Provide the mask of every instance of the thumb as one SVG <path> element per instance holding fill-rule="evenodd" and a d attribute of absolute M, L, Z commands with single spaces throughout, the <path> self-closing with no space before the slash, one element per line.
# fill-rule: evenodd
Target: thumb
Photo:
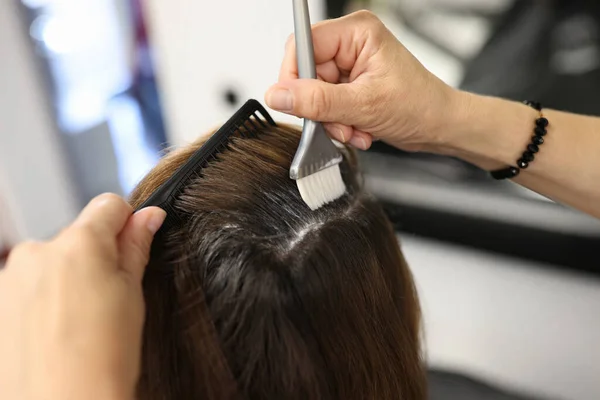
<path fill-rule="evenodd" d="M 151 245 L 155 234 L 160 228 L 166 216 L 166 212 L 157 207 L 149 207 L 138 212 L 130 217 L 125 227 L 119 236 L 120 265 L 121 269 L 131 274 L 136 280 L 141 281 L 146 267 L 149 261 Z"/>
<path fill-rule="evenodd" d="M 281 82 L 271 87 L 265 95 L 265 102 L 272 109 L 299 117 L 322 122 L 335 122 L 347 125 L 360 125 L 361 107 L 357 93 L 350 83 L 333 84 L 314 79 L 299 79 Z"/>

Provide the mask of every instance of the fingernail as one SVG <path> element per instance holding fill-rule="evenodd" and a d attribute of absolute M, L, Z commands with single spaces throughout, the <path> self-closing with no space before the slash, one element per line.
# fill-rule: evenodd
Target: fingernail
<path fill-rule="evenodd" d="M 339 128 L 335 128 L 335 129 L 338 134 L 340 138 L 342 143 L 345 143 L 346 141 L 345 135 L 344 134 L 343 129 Z"/>
<path fill-rule="evenodd" d="M 152 234 L 156 234 L 162 225 L 165 219 L 167 214 L 164 210 L 160 209 L 160 211 L 158 211 L 154 212 L 147 222 L 147 227 Z"/>
<path fill-rule="evenodd" d="M 364 138 L 360 138 L 360 140 L 362 144 L 362 145 L 361 149 L 366 150 L 367 150 L 368 147 L 365 139 Z"/>
<path fill-rule="evenodd" d="M 290 91 L 285 89 L 276 89 L 271 91 L 269 95 L 267 100 L 268 106 L 276 110 L 283 111 L 288 111 L 288 112 L 293 110 L 293 97 Z"/>
<path fill-rule="evenodd" d="M 366 150 L 367 146 L 366 145 L 366 141 L 362 138 L 357 136 L 353 136 L 350 140 L 350 144 L 356 148 L 363 150 Z"/>
<path fill-rule="evenodd" d="M 92 199 L 91 203 L 94 203 L 95 206 L 101 206 L 109 202 L 114 201 L 124 201 L 115 194 L 106 192 L 108 193 L 103 193 L 97 196 L 93 199 Z"/>
<path fill-rule="evenodd" d="M 335 125 L 326 124 L 325 127 L 328 132 L 332 138 L 341 143 L 345 143 L 347 141 L 346 140 L 343 129 L 342 129 Z"/>

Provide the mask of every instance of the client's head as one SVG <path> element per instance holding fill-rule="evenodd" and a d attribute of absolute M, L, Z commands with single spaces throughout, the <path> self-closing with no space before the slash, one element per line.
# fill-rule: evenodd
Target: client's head
<path fill-rule="evenodd" d="M 295 127 L 265 127 L 259 137 L 233 139 L 229 147 L 208 164 L 200 176 L 192 180 L 173 205 L 184 216 L 182 225 L 167 231 L 155 245 L 144 283 L 147 311 L 141 379 L 138 387 L 139 398 L 145 400 L 230 399 L 425 399 L 425 379 L 420 356 L 419 306 L 411 275 L 401 253 L 393 230 L 380 206 L 359 188 L 353 154 L 347 150 L 342 168 L 348 191 L 346 195 L 316 211 L 311 211 L 301 199 L 295 182 L 289 178 L 289 168 L 300 138 L 300 132 Z M 166 156 L 140 184 L 132 196 L 132 206 L 138 206 L 202 144 L 198 142 Z"/>

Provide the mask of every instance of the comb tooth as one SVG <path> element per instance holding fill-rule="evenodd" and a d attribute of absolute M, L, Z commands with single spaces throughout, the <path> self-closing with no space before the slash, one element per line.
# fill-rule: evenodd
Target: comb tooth
<path fill-rule="evenodd" d="M 255 113 L 257 112 L 253 113 L 253 115 L 256 121 L 258 121 L 262 127 L 266 127 L 266 126 L 265 122 L 261 119 L 257 113 Z"/>
<path fill-rule="evenodd" d="M 243 138 L 247 138 L 248 135 L 247 130 L 247 129 L 243 123 L 241 123 L 237 128 L 237 130 Z"/>
<path fill-rule="evenodd" d="M 262 119 L 259 115 L 255 114 L 254 115 L 254 120 L 260 124 L 264 129 L 267 125 Z"/>
<path fill-rule="evenodd" d="M 218 159 L 218 154 L 224 150 L 228 148 L 229 143 L 228 141 L 224 141 L 220 143 L 212 154 L 211 153 L 209 158 L 215 161 Z"/>
<path fill-rule="evenodd" d="M 259 126 L 251 119 L 248 120 L 248 121 L 252 126 L 253 130 L 251 131 L 253 132 L 255 137 L 261 130 Z"/>
<path fill-rule="evenodd" d="M 255 122 L 254 122 L 252 118 L 249 118 L 248 121 L 252 126 L 254 129 L 258 130 L 259 128 Z"/>
<path fill-rule="evenodd" d="M 245 120 L 243 123 L 244 126 L 247 131 L 248 135 L 253 138 L 256 137 L 256 133 L 252 124 L 249 120 Z"/>
<path fill-rule="evenodd" d="M 236 132 L 234 133 L 242 137 L 244 137 L 244 133 L 243 129 L 239 123 L 234 127 L 233 131 Z"/>
<path fill-rule="evenodd" d="M 276 125 L 272 118 L 266 111 L 267 110 L 261 109 L 263 110 L 258 110 L 259 115 L 260 115 L 265 122 L 266 124 L 275 126 Z"/>
<path fill-rule="evenodd" d="M 200 179 L 201 177 L 201 176 L 197 169 L 196 169 L 192 171 L 191 177 L 194 178 Z"/>

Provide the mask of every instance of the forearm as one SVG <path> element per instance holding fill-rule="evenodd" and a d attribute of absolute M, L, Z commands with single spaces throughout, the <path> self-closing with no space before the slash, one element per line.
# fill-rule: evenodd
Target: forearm
<path fill-rule="evenodd" d="M 513 180 L 545 196 L 600 218 L 600 118 L 584 116 L 544 109 L 544 114 L 550 122 L 545 140 L 533 162 Z M 457 92 L 456 111 L 447 127 L 448 142 L 444 144 L 445 154 L 456 156 L 487 170 L 492 170 L 514 165 L 530 142 L 533 135 L 534 122 L 538 115 L 537 111 L 520 103 L 489 97 Z"/>

